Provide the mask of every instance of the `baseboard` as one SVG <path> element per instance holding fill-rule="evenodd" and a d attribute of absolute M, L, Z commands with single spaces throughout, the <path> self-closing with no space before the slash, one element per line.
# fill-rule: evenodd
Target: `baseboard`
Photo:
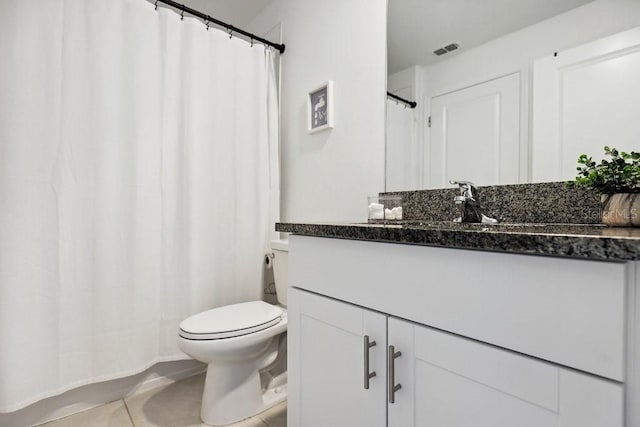
<path fill-rule="evenodd" d="M 18 411 L 0 415 L 0 426 L 24 427 L 35 426 L 121 399 L 145 392 L 150 389 L 166 385 L 205 371 L 207 365 L 191 360 L 176 361 L 159 363 L 139 374 L 124 378 L 83 386 L 69 391 L 60 395 L 42 400 Z"/>

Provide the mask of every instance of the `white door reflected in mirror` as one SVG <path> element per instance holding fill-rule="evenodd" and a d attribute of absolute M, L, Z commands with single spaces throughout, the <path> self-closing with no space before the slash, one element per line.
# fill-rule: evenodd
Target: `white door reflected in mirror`
<path fill-rule="evenodd" d="M 520 178 L 520 74 L 516 73 L 464 89 L 432 98 L 431 103 L 432 119 L 427 188 L 441 188 L 447 186 L 450 179 L 463 176 L 471 181 L 485 185 L 511 184 L 518 183 Z"/>

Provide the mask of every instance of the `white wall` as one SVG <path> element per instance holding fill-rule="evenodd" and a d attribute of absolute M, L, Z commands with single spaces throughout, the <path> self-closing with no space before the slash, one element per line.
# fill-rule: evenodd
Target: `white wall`
<path fill-rule="evenodd" d="M 273 28 L 281 26 L 282 41 L 286 44 L 286 50 L 281 59 L 281 220 L 286 221 L 366 221 L 367 195 L 373 195 L 384 190 L 385 101 L 386 95 L 386 0 L 274 0 L 247 28 L 257 34 L 273 33 Z M 306 130 L 306 98 L 309 90 L 327 80 L 333 80 L 335 91 L 335 129 L 309 135 Z"/>
<path fill-rule="evenodd" d="M 492 41 L 425 68 L 428 94 L 435 95 L 522 70 L 527 72 L 535 59 L 635 27 L 640 25 L 640 0 L 597 0 L 585 5 Z"/>

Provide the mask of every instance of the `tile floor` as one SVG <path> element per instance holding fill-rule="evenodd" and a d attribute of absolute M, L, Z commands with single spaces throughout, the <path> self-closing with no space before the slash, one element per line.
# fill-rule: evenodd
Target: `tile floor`
<path fill-rule="evenodd" d="M 143 393 L 41 425 L 44 427 L 194 427 L 207 426 L 202 424 L 199 416 L 202 392 L 204 381 L 204 374 L 200 374 L 166 386 L 156 388 Z M 254 417 L 232 425 L 234 427 L 286 427 L 286 420 L 287 408 L 284 402 Z"/>

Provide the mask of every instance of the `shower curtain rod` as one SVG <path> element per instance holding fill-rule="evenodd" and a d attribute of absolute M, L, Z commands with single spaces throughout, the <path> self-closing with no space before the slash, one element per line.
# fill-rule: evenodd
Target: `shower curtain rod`
<path fill-rule="evenodd" d="M 285 44 L 278 44 L 267 40 L 254 34 L 248 32 L 233 26 L 233 25 L 223 22 L 203 13 L 171 0 L 156 0 L 155 3 L 157 8 L 157 3 L 162 3 L 177 9 L 183 13 L 187 13 L 204 20 L 209 23 L 215 24 L 228 30 L 229 30 L 230 34 L 236 33 L 246 37 L 253 41 L 256 41 L 275 48 L 282 54 L 285 50 Z"/>
<path fill-rule="evenodd" d="M 387 92 L 387 97 L 391 98 L 397 101 L 401 102 L 405 104 L 411 108 L 416 108 L 417 104 L 415 101 L 410 101 L 400 97 L 390 92 Z"/>

